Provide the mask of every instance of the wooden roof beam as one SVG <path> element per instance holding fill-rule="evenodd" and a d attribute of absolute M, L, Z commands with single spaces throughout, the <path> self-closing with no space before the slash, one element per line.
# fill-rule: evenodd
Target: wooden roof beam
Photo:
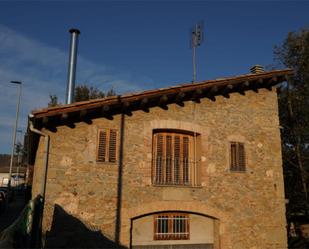
<path fill-rule="evenodd" d="M 130 102 L 124 102 L 122 105 L 122 112 L 129 116 L 132 116 L 132 113 L 130 109 Z"/>
<path fill-rule="evenodd" d="M 68 113 L 62 113 L 61 116 L 61 120 L 63 121 L 67 121 L 69 116 Z"/>
<path fill-rule="evenodd" d="M 276 83 L 278 79 L 277 77 L 272 77 L 271 80 L 272 83 Z M 285 76 L 286 80 L 288 76 L 286 74 Z"/>
<path fill-rule="evenodd" d="M 103 116 L 104 117 L 110 120 L 113 120 L 113 117 L 110 113 L 110 106 L 108 105 L 103 105 L 101 108 L 101 113 Z"/>
<path fill-rule="evenodd" d="M 141 109 L 145 112 L 149 113 L 149 109 L 148 105 L 149 103 L 149 99 L 146 97 L 144 97 L 140 102 Z"/>
<path fill-rule="evenodd" d="M 79 112 L 79 118 L 84 122 L 88 124 L 92 124 L 92 121 L 88 114 L 89 114 L 88 110 L 86 109 L 82 110 Z"/>
<path fill-rule="evenodd" d="M 87 114 L 87 109 L 83 109 L 85 110 L 81 110 L 79 113 L 79 117 L 82 119 L 86 119 L 85 118 Z"/>
<path fill-rule="evenodd" d="M 176 93 L 175 102 L 176 104 L 182 107 L 184 106 L 184 101 L 183 103 L 184 97 L 187 95 L 182 91 L 180 91 L 177 95 Z"/>
<path fill-rule="evenodd" d="M 237 89 L 237 92 L 242 95 L 245 95 L 245 90 L 250 86 L 250 82 L 248 81 L 244 81 L 246 82 L 241 82 L 243 83 L 239 85 Z"/>
<path fill-rule="evenodd" d="M 105 114 L 109 112 L 110 108 L 108 105 L 103 105 L 101 109 L 102 114 Z"/>
<path fill-rule="evenodd" d="M 233 85 L 229 84 L 223 89 L 222 94 L 225 98 L 229 98 L 230 97 L 229 94 L 232 89 L 233 89 Z"/>
<path fill-rule="evenodd" d="M 71 118 L 68 117 L 72 115 L 69 115 L 69 113 L 62 113 L 61 116 L 61 120 L 64 124 L 70 128 L 73 128 L 71 129 L 75 128 L 75 125 Z"/>
<path fill-rule="evenodd" d="M 196 89 L 193 94 L 193 101 L 197 103 L 200 103 L 200 99 L 202 95 L 203 92 L 202 89 L 198 88 L 200 89 Z"/>
<path fill-rule="evenodd" d="M 216 100 L 215 94 L 218 92 L 218 87 L 216 86 L 211 87 L 210 89 L 206 89 L 209 91 L 206 93 L 206 97 L 210 99 L 211 101 L 215 102 Z"/>
<path fill-rule="evenodd" d="M 43 126 L 47 126 L 49 121 L 49 117 L 47 116 L 46 116 L 42 118 L 42 122 Z"/>
<path fill-rule="evenodd" d="M 264 81 L 264 86 L 267 90 L 272 91 L 272 85 L 273 87 L 272 79 L 268 79 Z"/>
<path fill-rule="evenodd" d="M 140 106 L 143 111 L 147 113 L 149 113 L 149 106 L 148 108 L 149 102 L 149 98 L 145 97 L 140 101 Z"/>
<path fill-rule="evenodd" d="M 181 91 L 176 95 L 175 102 L 177 103 L 178 102 L 182 102 L 185 96 L 185 93 Z"/>
<path fill-rule="evenodd" d="M 160 106 L 158 107 L 160 107 L 165 110 L 166 110 L 168 109 L 167 104 L 168 99 L 167 95 L 164 95 L 160 97 L 158 105 Z"/>
<path fill-rule="evenodd" d="M 218 89 L 218 87 L 217 86 L 213 86 L 212 88 L 211 86 L 210 92 L 214 94 L 215 93 L 217 93 Z"/>
<path fill-rule="evenodd" d="M 263 78 L 259 78 L 257 81 L 258 84 L 262 85 L 264 83 L 264 79 Z"/>

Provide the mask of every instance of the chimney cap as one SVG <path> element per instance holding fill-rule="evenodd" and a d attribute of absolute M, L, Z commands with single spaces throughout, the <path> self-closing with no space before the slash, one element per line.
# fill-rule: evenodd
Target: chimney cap
<path fill-rule="evenodd" d="M 80 34 L 80 30 L 75 28 L 73 28 L 68 31 L 71 33 L 75 33 Z"/>
<path fill-rule="evenodd" d="M 254 65 L 254 66 L 250 68 L 251 73 L 255 74 L 260 73 L 261 73 L 265 72 L 264 67 L 260 65 L 256 64 L 258 65 Z"/>

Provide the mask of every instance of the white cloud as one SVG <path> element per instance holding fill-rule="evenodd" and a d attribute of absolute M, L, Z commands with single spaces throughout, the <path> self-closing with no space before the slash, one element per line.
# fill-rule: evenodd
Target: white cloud
<path fill-rule="evenodd" d="M 8 153 L 11 142 L 8 139 L 7 133 L 11 132 L 15 118 L 15 112 L 17 97 L 17 85 L 9 84 L 10 80 L 19 80 L 23 82 L 22 90 L 21 111 L 19 127 L 26 128 L 27 116 L 31 110 L 46 107 L 49 100 L 49 94 L 57 94 L 59 101 L 63 103 L 66 89 L 67 69 L 68 51 L 63 51 L 40 42 L 20 34 L 0 24 L 0 128 L 0 134 L 1 140 L 0 153 Z M 130 82 L 132 77 L 110 70 L 104 65 L 99 65 L 79 55 L 77 67 L 77 81 L 82 83 L 87 82 L 103 90 L 114 88 L 119 93 L 129 92 L 143 90 L 142 86 Z M 98 84 L 104 84 L 104 88 L 103 86 Z"/>

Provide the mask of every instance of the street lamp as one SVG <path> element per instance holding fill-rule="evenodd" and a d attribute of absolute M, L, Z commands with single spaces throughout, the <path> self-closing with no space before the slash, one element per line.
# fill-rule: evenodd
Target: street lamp
<path fill-rule="evenodd" d="M 11 179 L 13 163 L 14 156 L 14 152 L 16 140 L 16 135 L 18 122 L 19 110 L 21 96 L 21 92 L 22 82 L 18 81 L 11 81 L 10 83 L 19 85 L 19 90 L 17 103 L 16 112 L 15 124 L 13 134 L 12 148 L 11 153 L 10 165 L 9 172 L 8 187 L 10 190 L 11 186 Z"/>
<path fill-rule="evenodd" d="M 17 180 L 17 185 L 16 183 L 15 187 L 17 186 L 19 189 L 20 177 L 19 171 L 21 164 L 22 148 L 22 144 L 19 142 L 18 141 L 16 145 L 15 143 L 15 151 L 17 154 L 17 167 L 16 176 L 15 180 Z M 21 134 L 22 137 L 22 130 L 17 130 L 16 132 Z M 18 151 L 17 149 L 18 147 Z"/>

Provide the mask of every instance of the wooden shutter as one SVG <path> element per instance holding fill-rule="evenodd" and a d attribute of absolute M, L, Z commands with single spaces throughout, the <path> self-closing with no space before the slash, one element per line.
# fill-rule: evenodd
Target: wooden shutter
<path fill-rule="evenodd" d="M 177 135 L 174 138 L 174 180 L 175 184 L 179 184 L 181 180 L 180 171 L 181 160 L 180 155 L 180 137 L 181 136 Z"/>
<path fill-rule="evenodd" d="M 243 143 L 235 142 L 231 142 L 230 146 L 231 151 L 229 152 L 231 153 L 230 160 L 230 167 L 231 171 L 245 171 L 246 165 L 246 161 L 244 144 Z"/>
<path fill-rule="evenodd" d="M 155 182 L 159 184 L 162 183 L 163 183 L 164 179 L 163 178 L 163 135 L 161 134 L 155 134 L 155 154 L 154 158 L 155 160 Z"/>
<path fill-rule="evenodd" d="M 100 162 L 105 162 L 106 160 L 106 152 L 107 138 L 106 134 L 107 135 L 105 130 L 99 130 L 98 136 L 97 149 L 97 161 Z"/>
<path fill-rule="evenodd" d="M 113 162 L 112 163 L 116 162 L 117 150 L 117 131 L 115 130 L 110 130 L 109 143 L 109 162 Z"/>
<path fill-rule="evenodd" d="M 199 183 L 196 175 L 198 171 L 195 167 L 197 167 L 195 163 L 192 159 L 194 159 L 193 154 L 193 136 L 187 134 L 175 133 L 166 131 L 164 132 L 160 132 L 153 134 L 153 165 L 152 169 L 153 177 L 153 183 L 157 184 L 178 185 L 198 185 Z"/>
<path fill-rule="evenodd" d="M 166 152 L 165 156 L 166 164 L 166 183 L 171 185 L 173 177 L 172 159 L 173 161 L 172 150 L 172 136 L 170 135 L 166 135 Z"/>
<path fill-rule="evenodd" d="M 235 142 L 231 142 L 231 149 L 230 154 L 231 152 L 230 156 L 231 154 L 230 165 L 230 169 L 233 170 L 237 170 L 237 161 L 236 159 L 237 155 L 236 148 L 236 144 Z"/>
<path fill-rule="evenodd" d="M 189 182 L 189 137 L 185 136 L 183 138 L 183 182 L 184 184 L 188 184 Z"/>
<path fill-rule="evenodd" d="M 98 131 L 97 152 L 97 161 L 100 162 L 109 162 L 113 163 L 117 162 L 117 130 L 111 129 L 101 129 Z"/>
<path fill-rule="evenodd" d="M 244 144 L 243 143 L 239 143 L 238 146 L 238 158 L 239 170 L 241 171 L 245 171 L 246 164 Z"/>

